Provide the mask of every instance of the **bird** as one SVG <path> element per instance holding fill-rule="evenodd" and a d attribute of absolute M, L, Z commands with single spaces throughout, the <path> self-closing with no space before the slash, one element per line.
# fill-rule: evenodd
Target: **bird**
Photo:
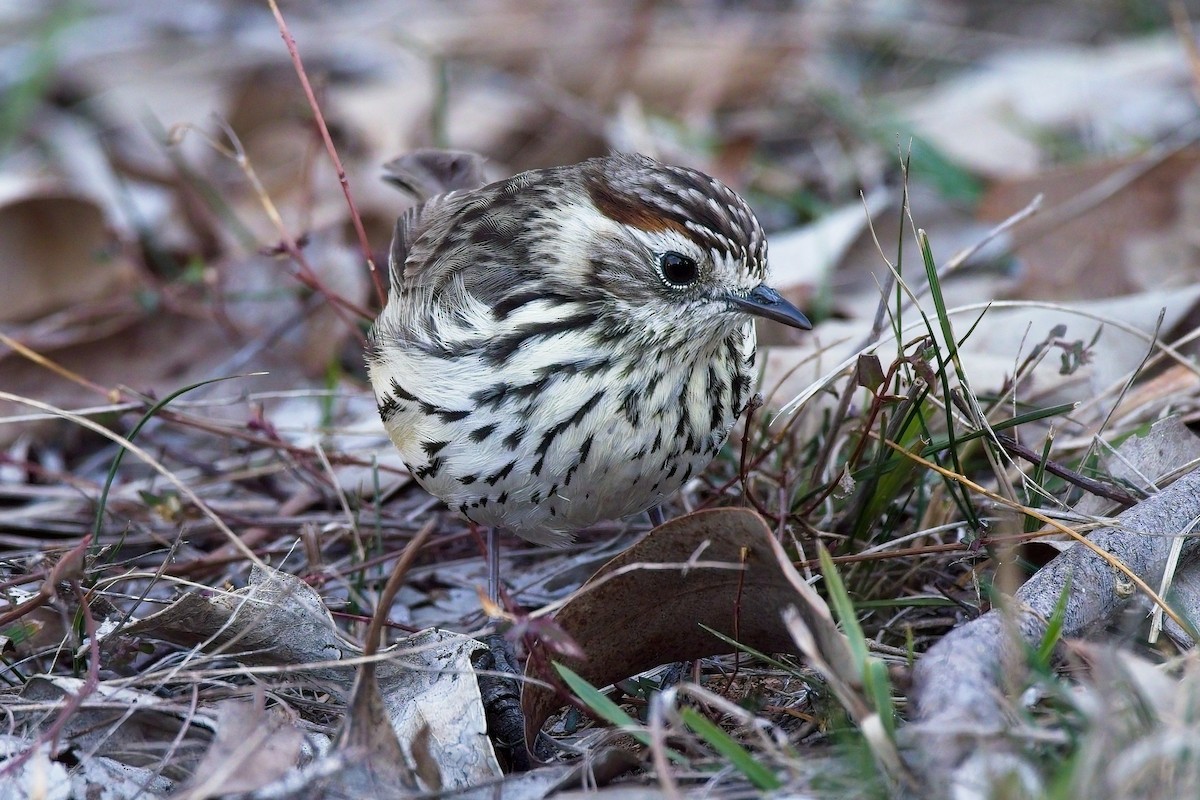
<path fill-rule="evenodd" d="M 768 285 L 767 237 L 747 202 L 723 183 L 695 169 L 667 164 L 639 154 L 618 153 L 487 182 L 481 156 L 453 151 L 419 150 L 387 164 L 386 177 L 419 200 L 397 219 L 389 252 L 390 296 L 369 333 L 366 362 L 382 422 L 415 481 L 462 518 L 488 529 L 489 591 L 495 601 L 498 589 L 497 529 L 505 529 L 537 545 L 564 546 L 580 530 L 599 522 L 620 519 L 658 506 L 709 465 L 753 395 L 757 317 L 804 330 L 812 328 L 807 316 Z"/>

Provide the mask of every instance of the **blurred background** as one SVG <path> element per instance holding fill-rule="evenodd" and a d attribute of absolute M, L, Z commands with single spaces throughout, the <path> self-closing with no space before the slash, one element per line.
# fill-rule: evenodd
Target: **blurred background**
<path fill-rule="evenodd" d="M 0 393 L 0 488 L 14 503 L 0 523 L 22 550 L 48 529 L 77 534 L 93 513 L 72 486 L 95 490 L 111 453 L 92 433 L 47 413 L 47 408 L 77 409 L 127 432 L 148 401 L 218 377 L 224 381 L 192 389 L 144 433 L 168 463 L 251 518 L 273 514 L 281 497 L 301 511 L 319 499 L 324 520 L 339 517 L 330 476 L 350 493 L 405 485 L 407 477 L 380 425 L 361 362 L 366 331 L 381 301 L 365 256 L 384 269 L 393 222 L 411 200 L 381 181 L 382 164 L 413 147 L 447 147 L 482 152 L 494 177 L 621 150 L 638 151 L 715 174 L 748 197 L 769 232 L 773 282 L 818 322 L 811 335 L 768 328 L 763 390 L 774 409 L 796 398 L 809 405 L 799 435 L 815 435 L 853 358 L 899 295 L 880 291 L 896 269 L 917 299 L 928 288 L 915 229 L 927 230 L 949 316 L 958 329 L 975 391 L 1006 391 L 1020 363 L 1022 400 L 1046 405 L 1115 396 L 1142 362 L 1153 331 L 1190 353 L 1200 299 L 1200 171 L 1195 4 L 1100 0 L 1083 2 L 823 1 L 560 2 L 519 0 L 284 2 L 281 9 L 345 173 L 365 234 L 362 240 L 270 5 L 227 0 L 36 3 L 0 0 Z M 149 531 L 172 535 L 174 510 L 152 473 L 133 473 L 120 494 Z M 1151 397 L 1193 398 L 1200 390 L 1194 372 L 1180 368 Z M 410 491 L 408 509 L 423 509 L 429 498 Z"/>
<path fill-rule="evenodd" d="M 913 237 L 899 235 L 899 200 L 906 163 L 914 222 L 929 231 L 939 258 L 982 242 L 987 231 L 1044 193 L 1041 215 L 975 252 L 956 291 L 962 299 L 1094 299 L 1194 284 L 1200 189 L 1194 178 L 1197 68 L 1186 4 L 1109 0 L 1081 2 L 826 1 L 800 2 L 466 0 L 285 2 L 281 5 L 342 161 L 377 264 L 382 264 L 393 220 L 409 200 L 378 180 L 383 162 L 414 147 L 443 146 L 485 153 L 496 176 L 619 150 L 636 150 L 710 171 L 746 194 L 773 235 L 775 280 L 823 321 L 873 316 L 884 262 L 874 241 L 895 261 Z M 0 15 L 0 331 L 98 385 L 163 391 L 200 378 L 267 368 L 255 389 L 327 384 L 341 373 L 360 377 L 361 311 L 377 305 L 341 189 L 268 4 L 228 0 L 37 3 L 5 0 Z M 0 381 L 8 391 L 78 406 L 92 391 L 0 346 Z M 279 255 L 289 236 L 300 245 L 305 265 Z M 0 435 L 10 442 L 23 428 L 7 424 Z"/>
<path fill-rule="evenodd" d="M 1200 3 L 1139 0 L 589 0 L 279 0 L 358 212 L 354 214 L 267 0 L 0 0 L 0 568 L 6 613 L 26 627 L 0 628 L 0 655 L 20 665 L 0 677 L 15 689 L 39 671 L 81 669 L 83 636 L 70 602 L 51 604 L 75 569 L 86 576 L 97 615 L 127 620 L 161 610 L 184 580 L 209 587 L 245 585 L 248 551 L 312 585 L 343 628 L 363 630 L 392 561 L 421 529 L 438 526 L 387 616 L 394 626 L 477 629 L 485 562 L 469 530 L 411 482 L 386 438 L 365 376 L 362 348 L 383 293 L 365 264 L 383 267 L 395 219 L 412 201 L 381 181 L 383 163 L 416 147 L 480 151 L 495 178 L 623 149 L 716 174 L 748 198 L 769 233 L 773 282 L 817 323 L 809 334 L 763 327 L 766 408 L 674 502 L 670 512 L 751 501 L 814 556 L 816 540 L 857 561 L 844 572 L 856 600 L 872 601 L 867 628 L 899 666 L 990 601 L 987 535 L 1033 536 L 1036 525 L 979 497 L 979 513 L 937 476 L 902 461 L 878 441 L 886 436 L 917 451 L 946 432 L 955 414 L 930 411 L 928 427 L 894 428 L 904 390 L 913 408 L 948 409 L 965 395 L 1026 442 L 1038 475 L 1030 480 L 971 438 L 963 464 L 1032 506 L 1076 510 L 1076 485 L 1039 474 L 1047 457 L 1089 471 L 1095 445 L 1169 416 L 1178 450 L 1146 444 L 1161 467 L 1195 463 L 1193 428 L 1200 417 L 1200 372 L 1194 366 L 1200 326 L 1200 57 L 1195 29 Z M 502 549 L 516 602 L 533 609 L 561 599 L 628 543 L 637 523 L 598 526 L 570 550 L 532 553 L 516 540 Z M 188 651 L 204 637 L 189 629 L 152 647 L 126 636 L 103 658 L 103 677 L 136 675 L 170 643 Z M 763 704 L 819 740 L 828 732 L 825 689 L 807 706 L 785 680 L 782 700 Z M 1127 746 L 1101 741 L 1093 757 L 1072 760 L 1046 744 L 1074 739 L 1056 734 L 1032 745 L 1056 766 L 1104 764 Z M 917 231 L 926 231 L 940 291 L 931 293 Z M 676 608 L 646 592 L 645 613 L 671 617 Z M 119 460 L 118 436 L 134 436 L 145 452 Z M 195 708 L 191 672 L 169 686 Z M 786 438 L 770 411 L 798 407 Z M 1097 731 L 1125 730 L 1097 703 Z"/>

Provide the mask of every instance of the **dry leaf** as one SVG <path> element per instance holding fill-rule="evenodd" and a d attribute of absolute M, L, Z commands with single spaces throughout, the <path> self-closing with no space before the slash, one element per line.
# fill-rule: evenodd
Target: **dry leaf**
<path fill-rule="evenodd" d="M 265 697 L 260 689 L 253 700 L 225 700 L 217 704 L 216 736 L 197 768 L 192 779 L 176 800 L 202 800 L 223 795 L 258 790 L 281 778 L 294 769 L 301 752 L 302 734 L 278 707 L 268 710 L 263 705 Z"/>
<path fill-rule="evenodd" d="M 122 255 L 115 236 L 110 231 L 102 209 L 85 196 L 42 182 L 7 178 L 0 180 L 0 297 L 5 298 L 0 313 L 0 322 L 15 322 L 47 315 L 96 298 L 127 292 L 135 282 L 135 269 Z"/>
<path fill-rule="evenodd" d="M 406 750 L 424 728 L 430 730 L 425 751 L 436 756 L 445 788 L 472 786 L 501 774 L 486 731 L 486 723 L 470 656 L 484 645 L 469 637 L 435 629 L 419 632 L 393 645 L 375 668 L 370 687 L 351 689 L 359 670 L 330 663 L 362 656 L 361 651 L 340 636 L 319 595 L 303 581 L 285 573 L 255 568 L 247 588 L 208 597 L 187 593 L 161 612 L 131 624 L 123 632 L 128 635 L 146 635 L 187 646 L 203 645 L 208 652 L 233 652 L 241 663 L 298 666 L 318 664 L 293 673 L 317 682 L 324 689 L 344 697 L 354 696 L 360 714 L 389 720 L 401 747 Z M 369 738 L 358 743 L 378 745 L 378 740 Z M 384 713 L 374 713 L 378 701 Z"/>
<path fill-rule="evenodd" d="M 192 775 L 204 751 L 208 748 L 217 728 L 216 720 L 205 710 L 191 712 L 173 699 L 164 699 L 149 691 L 100 683 L 79 708 L 72 713 L 60 737 L 80 751 L 112 759 L 116 765 L 154 769 L 171 781 L 184 780 Z M 61 676 L 36 676 L 24 686 L 21 696 L 24 703 L 57 704 L 84 691 L 84 679 Z M 172 758 L 162 762 L 163 744 L 172 741 Z"/>
<path fill-rule="evenodd" d="M 1121 42 L 1099 48 L 1089 45 L 1016 49 L 993 59 L 985 68 L 973 70 L 926 93 L 915 101 L 905 100 L 900 105 L 918 133 L 967 169 L 1001 178 L 1031 175 L 1047 160 L 1046 143 L 1052 141 L 1050 134 L 1088 130 L 1102 140 L 1105 151 L 1135 151 L 1194 117 L 1194 104 L 1189 95 L 1188 63 L 1176 36 L 1169 34 Z"/>
<path fill-rule="evenodd" d="M 822 649 L 837 666 L 846 666 L 826 637 L 837 631 L 816 593 L 799 577 L 762 518 L 750 509 L 727 508 L 699 512 L 667 522 L 599 570 L 555 615 L 555 622 L 584 650 L 587 661 L 565 658 L 560 660 L 595 686 L 605 686 L 663 663 L 700 658 L 730 651 L 729 646 L 700 627 L 705 625 L 762 652 L 792 652 L 795 646 L 780 613 L 789 606 L 798 606 L 817 632 Z M 554 692 L 527 682 L 522 696 L 527 742 L 531 742 L 558 702 Z M 823 613 L 828 625 L 817 620 Z"/>
<path fill-rule="evenodd" d="M 1196 257 L 1196 232 L 1200 227 L 1200 148 L 1194 147 L 1163 157 L 1159 155 L 1070 166 L 994 185 L 985 195 L 978 212 L 983 219 L 998 223 L 1023 207 L 1038 193 L 1045 196 L 1042 212 L 1012 231 L 1013 249 L 1023 264 L 1021 285 L 1014 290 L 1018 296 L 1045 300 L 1098 298 L 1195 285 L 1200 278 Z"/>

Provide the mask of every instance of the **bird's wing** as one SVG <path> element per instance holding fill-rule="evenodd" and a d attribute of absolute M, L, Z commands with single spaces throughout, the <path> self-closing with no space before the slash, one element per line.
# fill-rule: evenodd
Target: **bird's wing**
<path fill-rule="evenodd" d="M 541 269 L 529 247 L 538 234 L 530 228 L 531 209 L 547 202 L 538 195 L 548 190 L 547 171 L 532 171 L 469 191 L 461 189 L 429 198 L 425 203 L 406 212 L 397 222 L 389 258 L 394 284 L 402 290 L 462 291 L 481 303 L 495 304 L 521 282 L 523 276 Z"/>
<path fill-rule="evenodd" d="M 485 185 L 482 156 L 466 152 L 423 149 L 402 155 L 384 165 L 384 180 L 413 195 L 420 203 L 400 216 L 396 223 L 389 253 L 389 265 L 393 286 L 399 286 L 402 280 L 414 278 L 431 263 L 447 235 L 447 222 L 468 201 L 462 195 Z"/>

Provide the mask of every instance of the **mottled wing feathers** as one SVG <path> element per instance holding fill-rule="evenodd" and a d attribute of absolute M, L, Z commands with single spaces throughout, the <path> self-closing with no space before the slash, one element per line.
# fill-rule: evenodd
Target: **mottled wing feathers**
<path fill-rule="evenodd" d="M 462 196 L 453 193 L 432 198 L 422 204 L 411 208 L 397 219 L 389 252 L 389 265 L 393 287 L 399 287 L 405 282 L 410 281 L 431 266 L 438 250 L 444 246 L 446 238 L 453 233 L 453 228 L 446 223 L 452 218 L 455 208 L 463 203 Z"/>
<path fill-rule="evenodd" d="M 385 165 L 384 180 L 411 194 L 422 202 L 400 216 L 395 227 L 389 253 L 389 265 L 393 286 L 399 286 L 402 281 L 413 277 L 429 264 L 446 235 L 448 227 L 443 224 L 453 213 L 455 206 L 470 201 L 463 199 L 463 195 L 483 186 L 485 182 L 482 157 L 470 153 L 434 150 L 419 150 L 401 156 Z"/>
<path fill-rule="evenodd" d="M 539 235 L 531 221 L 541 217 L 553 201 L 546 196 L 552 171 L 534 171 L 467 191 L 460 182 L 473 171 L 451 167 L 445 185 L 460 187 L 431 197 L 421 205 L 407 211 L 397 222 L 389 257 L 395 287 L 412 289 L 426 287 L 442 291 L 452 279 L 451 291 L 462 290 L 481 302 L 492 304 L 500 301 L 525 276 L 540 269 L 529 253 L 530 242 Z M 406 169 L 401 185 L 428 187 L 434 182 L 429 176 L 433 168 Z"/>

